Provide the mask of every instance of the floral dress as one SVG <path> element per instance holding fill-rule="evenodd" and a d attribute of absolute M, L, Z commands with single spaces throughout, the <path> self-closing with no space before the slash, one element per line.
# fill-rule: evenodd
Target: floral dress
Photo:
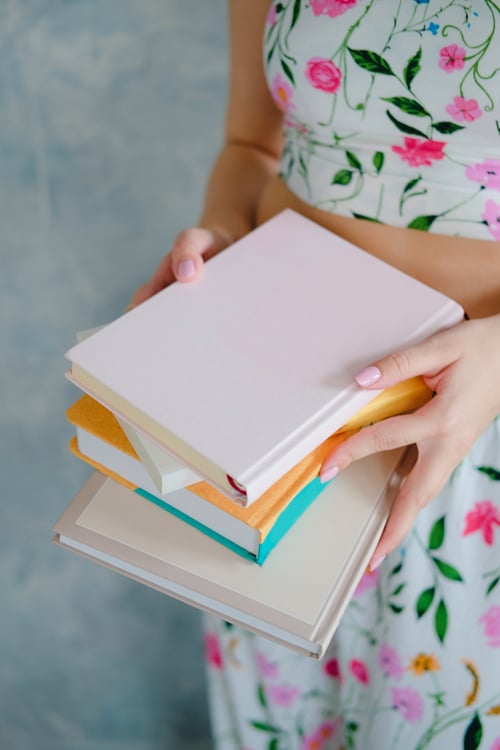
<path fill-rule="evenodd" d="M 407 538 L 374 572 L 365 574 L 322 661 L 310 659 L 209 616 L 205 620 L 205 644 L 215 750 L 500 750 L 500 419 L 495 419 L 454 472 L 442 492 L 422 511 Z M 280 171 L 288 187 L 308 203 L 341 214 L 426 231 L 500 241 L 500 30 L 500 4 L 484 0 L 291 0 L 272 3 L 266 24 L 264 50 L 268 81 L 274 99 L 285 114 L 285 144 Z"/>
<path fill-rule="evenodd" d="M 426 0 L 310 0 L 310 4 L 296 0 L 272 4 L 268 18 L 264 47 L 266 71 L 272 95 L 285 116 L 285 146 L 281 160 L 281 174 L 288 187 L 307 203 L 340 214 L 427 231 L 485 239 L 500 240 L 500 30 L 500 4 L 486 0 Z"/>

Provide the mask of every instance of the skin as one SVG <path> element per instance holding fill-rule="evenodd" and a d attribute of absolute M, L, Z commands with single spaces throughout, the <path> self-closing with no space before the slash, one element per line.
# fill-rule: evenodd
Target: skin
<path fill-rule="evenodd" d="M 459 301 L 472 319 L 429 338 L 421 344 L 368 364 L 381 374 L 376 381 L 364 386 L 363 373 L 355 377 L 361 387 L 381 389 L 421 374 L 436 395 L 426 406 L 410 415 L 398 416 L 367 428 L 345 441 L 327 458 L 320 474 L 324 477 L 369 454 L 416 443 L 419 457 L 400 491 L 371 562 L 372 569 L 378 566 L 387 553 L 395 549 L 414 523 L 419 511 L 441 490 L 455 467 L 467 454 L 475 440 L 500 411 L 500 248 L 498 243 L 435 235 L 337 216 L 306 205 L 291 193 L 277 176 L 277 164 L 282 145 L 282 116 L 275 106 L 265 81 L 261 57 L 261 41 L 269 0 L 230 0 L 230 80 L 224 143 L 208 179 L 203 209 L 197 226 L 181 232 L 148 281 L 133 294 L 131 307 L 140 303 L 176 280 L 191 284 L 203 271 L 203 263 L 262 222 L 287 207 L 293 208 L 382 259 Z M 325 331 L 325 347 L 329 342 Z"/>

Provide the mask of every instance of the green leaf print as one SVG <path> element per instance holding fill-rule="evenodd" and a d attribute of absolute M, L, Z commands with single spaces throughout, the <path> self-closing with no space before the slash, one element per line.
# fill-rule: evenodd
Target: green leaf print
<path fill-rule="evenodd" d="M 398 573 L 402 570 L 403 564 L 404 563 L 400 562 L 390 571 L 390 576 L 396 575 Z"/>
<path fill-rule="evenodd" d="M 441 643 L 443 643 L 445 639 L 448 626 L 448 616 L 447 609 L 445 603 L 443 599 L 441 599 L 436 609 L 434 619 L 434 623 L 435 629 L 437 636 Z"/>
<path fill-rule="evenodd" d="M 394 75 L 394 74 L 388 62 L 379 54 L 373 51 L 365 50 L 356 50 L 348 48 L 349 52 L 358 66 L 371 73 L 375 74 Z"/>
<path fill-rule="evenodd" d="M 293 8 L 292 20 L 290 30 L 294 27 L 297 22 L 300 15 L 301 7 L 301 0 L 295 0 L 295 2 Z"/>
<path fill-rule="evenodd" d="M 359 171 L 360 172 L 364 171 L 363 170 L 361 163 L 357 157 L 356 156 L 356 155 L 349 151 L 346 151 L 345 153 L 347 161 L 352 168 Z"/>
<path fill-rule="evenodd" d="M 373 159 L 373 166 L 375 167 L 377 174 L 379 174 L 383 167 L 385 156 L 383 152 L 378 151 L 374 154 Z"/>
<path fill-rule="evenodd" d="M 491 480 L 496 481 L 500 481 L 500 471 L 492 467 L 488 466 L 479 466 L 475 468 L 480 472 L 481 472 L 487 475 Z"/>
<path fill-rule="evenodd" d="M 376 223 L 384 223 L 375 217 L 372 217 L 362 214 L 355 212 L 351 212 L 353 217 L 359 219 L 365 220 L 366 221 L 370 221 Z"/>
<path fill-rule="evenodd" d="M 414 218 L 407 226 L 407 228 L 420 230 L 423 231 L 428 231 L 432 225 L 434 221 L 438 218 L 438 215 L 421 215 Z"/>
<path fill-rule="evenodd" d="M 278 750 L 279 746 L 279 742 L 277 738 L 272 738 L 274 739 L 271 739 L 268 745 L 268 750 Z"/>
<path fill-rule="evenodd" d="M 493 591 L 500 581 L 500 576 L 498 576 L 492 580 L 489 584 L 486 590 L 486 594 L 488 595 Z"/>
<path fill-rule="evenodd" d="M 422 592 L 419 596 L 416 605 L 416 612 L 419 619 L 427 612 L 431 605 L 433 601 L 435 593 L 435 587 L 430 587 Z"/>
<path fill-rule="evenodd" d="M 404 589 L 406 587 L 406 583 L 400 583 L 392 592 L 390 595 L 391 596 L 396 596 L 400 594 Z"/>
<path fill-rule="evenodd" d="M 250 721 L 251 726 L 258 730 L 275 734 L 279 734 L 282 730 L 280 728 L 268 723 L 259 721 Z"/>
<path fill-rule="evenodd" d="M 409 89 L 411 88 L 411 84 L 421 68 L 420 63 L 422 53 L 422 49 L 420 47 L 415 54 L 409 59 L 405 68 L 403 72 L 404 79 L 406 84 Z"/>
<path fill-rule="evenodd" d="M 280 58 L 281 65 L 285 74 L 289 79 L 294 86 L 295 84 L 295 80 L 292 72 L 290 68 L 283 58 Z"/>
<path fill-rule="evenodd" d="M 390 609 L 395 613 L 397 614 L 401 614 L 404 610 L 404 606 L 397 605 L 390 602 L 389 605 Z"/>
<path fill-rule="evenodd" d="M 400 121 L 391 114 L 389 110 L 386 110 L 386 114 L 393 124 L 402 132 L 410 135 L 414 135 L 418 136 L 427 140 L 426 134 L 419 130 L 407 124 Z"/>
<path fill-rule="evenodd" d="M 448 121 L 441 121 L 433 124 L 432 123 L 432 127 L 440 133 L 443 134 L 451 134 L 457 131 L 464 129 L 464 127 L 455 123 Z"/>
<path fill-rule="evenodd" d="M 436 557 L 431 557 L 439 570 L 443 576 L 450 580 L 461 582 L 463 582 L 463 579 L 458 570 L 454 567 L 448 563 Z"/>
<path fill-rule="evenodd" d="M 477 750 L 481 743 L 483 732 L 483 728 L 478 714 L 476 711 L 464 734 L 463 741 L 463 750 Z"/>
<path fill-rule="evenodd" d="M 429 536 L 428 549 L 431 550 L 436 550 L 440 548 L 444 540 L 445 534 L 445 516 L 443 516 L 434 523 Z"/>
<path fill-rule="evenodd" d="M 257 695 L 258 701 L 261 706 L 265 708 L 267 707 L 267 701 L 265 693 L 264 687 L 261 683 L 257 687 Z"/>
<path fill-rule="evenodd" d="M 397 107 L 409 115 L 413 115 L 421 117 L 428 116 L 426 117 L 431 117 L 430 113 L 416 100 L 401 96 L 397 96 L 393 97 L 382 97 L 382 100 L 390 103 Z"/>
<path fill-rule="evenodd" d="M 331 184 L 337 184 L 345 186 L 351 182 L 353 174 L 352 170 L 342 169 L 337 172 L 334 176 L 332 180 Z"/>
<path fill-rule="evenodd" d="M 358 723 L 352 721 L 348 721 L 346 727 L 346 736 L 345 734 L 347 747 L 351 750 L 355 747 L 355 734 L 359 727 Z"/>
<path fill-rule="evenodd" d="M 409 181 L 405 186 L 403 190 L 403 194 L 405 194 L 414 188 L 422 179 L 422 175 L 419 175 L 419 176 Z"/>

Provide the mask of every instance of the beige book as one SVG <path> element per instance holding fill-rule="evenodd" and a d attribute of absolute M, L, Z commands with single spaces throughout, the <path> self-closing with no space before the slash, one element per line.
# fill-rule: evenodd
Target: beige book
<path fill-rule="evenodd" d="M 210 538 L 126 488 L 95 472 L 55 524 L 55 542 L 175 598 L 316 658 L 323 655 L 371 557 L 402 479 L 407 473 L 414 459 L 412 452 L 398 450 L 371 456 L 357 462 L 336 477 L 272 552 L 262 567 L 238 557 Z"/>

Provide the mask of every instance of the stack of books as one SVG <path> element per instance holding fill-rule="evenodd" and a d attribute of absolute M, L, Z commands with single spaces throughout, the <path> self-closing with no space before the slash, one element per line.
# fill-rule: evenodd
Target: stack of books
<path fill-rule="evenodd" d="M 408 470 L 412 459 L 403 449 L 375 455 L 356 463 L 328 484 L 319 480 L 320 466 L 337 443 L 372 422 L 419 407 L 432 396 L 419 377 L 382 392 L 358 388 L 352 375 L 370 362 L 462 320 L 461 306 L 291 211 L 284 211 L 211 260 L 196 284 L 175 284 L 78 343 L 66 354 L 72 365 L 67 377 L 84 392 L 67 413 L 76 430 L 70 449 L 97 470 L 55 525 L 55 541 L 175 597 L 319 658 L 323 653 L 378 540 L 401 479 Z"/>

